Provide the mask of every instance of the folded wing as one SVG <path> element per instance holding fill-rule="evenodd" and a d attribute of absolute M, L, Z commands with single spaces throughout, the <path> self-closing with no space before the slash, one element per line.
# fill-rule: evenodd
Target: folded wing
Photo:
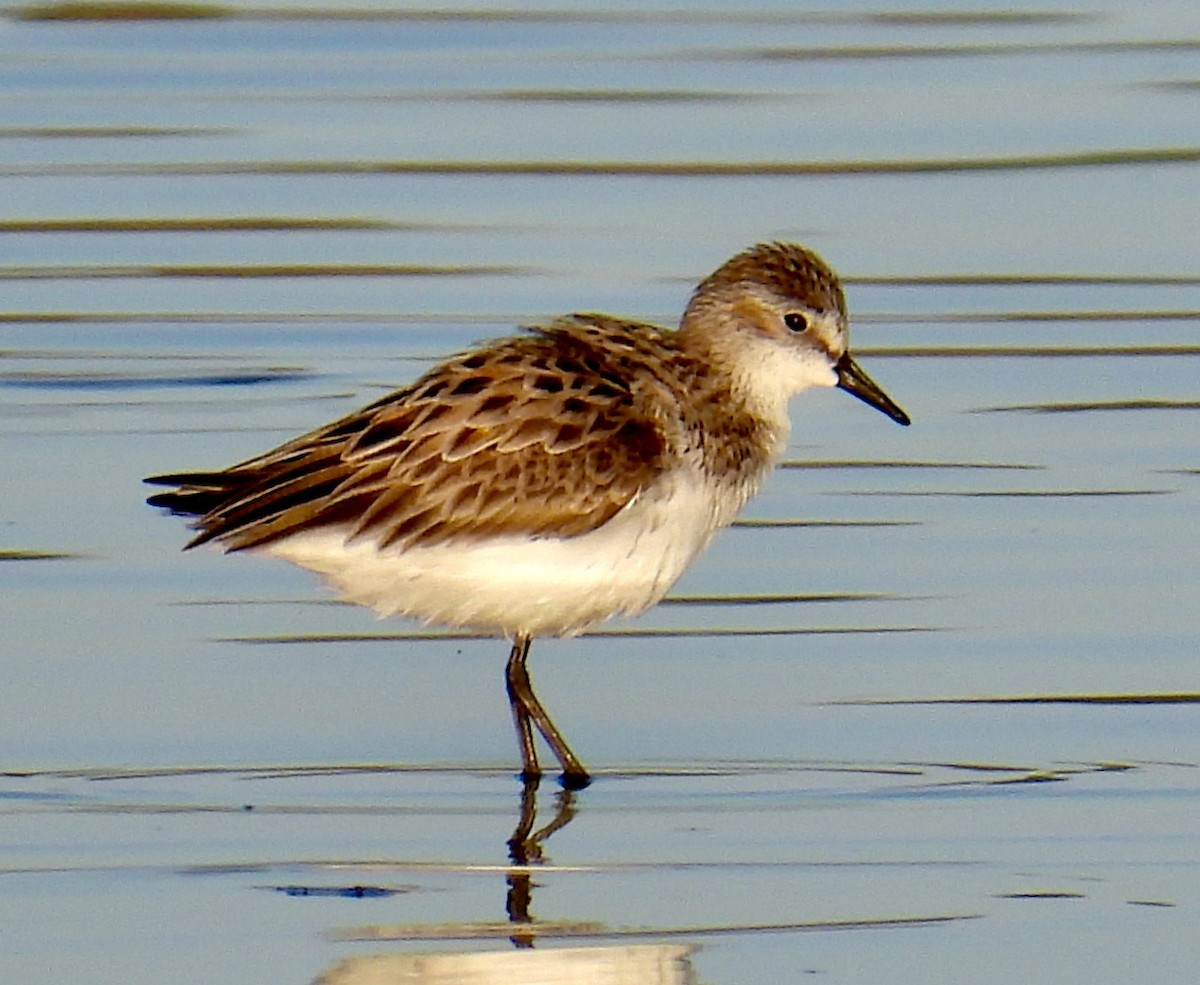
<path fill-rule="evenodd" d="M 658 332 L 656 328 L 579 314 L 447 361 L 414 383 L 342 419 L 224 471 L 157 476 L 146 481 L 179 487 L 149 498 L 149 502 L 195 518 L 197 534 L 188 547 L 214 540 L 232 551 L 260 546 L 298 531 L 321 527 L 343 527 L 348 538 L 369 537 L 382 547 L 436 544 L 453 539 L 515 534 L 568 537 L 595 529 L 624 507 L 674 461 L 680 441 L 660 423 L 673 418 L 656 410 L 674 397 L 669 385 L 654 373 L 641 373 L 635 390 L 631 365 L 640 361 L 639 335 Z"/>

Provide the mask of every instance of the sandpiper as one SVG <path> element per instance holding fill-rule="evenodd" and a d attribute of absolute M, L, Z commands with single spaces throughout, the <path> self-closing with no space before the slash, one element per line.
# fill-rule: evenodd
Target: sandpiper
<path fill-rule="evenodd" d="M 160 475 L 146 481 L 178 488 L 150 497 L 148 503 L 196 518 L 190 548 L 211 541 L 230 551 L 253 550 L 275 555 L 322 575 L 344 598 L 376 610 L 511 638 L 505 679 L 527 780 L 541 776 L 533 730 L 537 728 L 561 764 L 563 785 L 582 788 L 590 778 L 535 695 L 525 662 L 534 636 L 572 636 L 611 616 L 637 614 L 658 602 L 689 564 L 757 491 L 789 437 L 788 399 L 811 386 L 839 386 L 904 426 L 910 419 L 850 357 L 844 293 L 834 272 L 816 253 L 800 245 L 774 242 L 754 246 L 729 260 L 696 287 L 675 331 L 600 314 L 571 314 L 449 358 L 406 387 L 260 456 L 220 471 Z"/>

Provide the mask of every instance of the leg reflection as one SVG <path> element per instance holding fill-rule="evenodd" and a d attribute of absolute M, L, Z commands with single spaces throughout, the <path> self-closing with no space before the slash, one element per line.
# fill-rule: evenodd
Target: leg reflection
<path fill-rule="evenodd" d="M 510 869 L 507 878 L 506 908 L 509 920 L 515 927 L 510 939 L 517 948 L 532 948 L 535 939 L 534 920 L 530 908 L 534 884 L 529 866 L 540 864 L 545 860 L 542 844 L 547 838 L 570 822 L 576 813 L 575 794 L 572 790 L 564 788 L 557 791 L 554 817 L 546 824 L 535 831 L 539 777 L 525 775 L 523 782 L 518 823 L 508 842 L 509 858 L 516 868 Z"/>

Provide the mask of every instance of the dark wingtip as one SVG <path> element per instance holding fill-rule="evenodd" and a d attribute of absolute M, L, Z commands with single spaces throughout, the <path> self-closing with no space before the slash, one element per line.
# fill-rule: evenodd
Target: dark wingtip
<path fill-rule="evenodd" d="M 202 480 L 202 475 L 174 474 L 147 477 L 144 482 L 153 485 L 169 485 L 177 488 L 149 495 L 145 501 L 149 506 L 166 511 L 171 515 L 194 520 L 205 515 L 220 501 L 222 494 L 220 490 L 189 484 Z M 202 531 L 185 545 L 185 550 L 213 539 L 209 531 Z"/>
<path fill-rule="evenodd" d="M 173 492 L 169 493 L 160 493 L 147 497 L 145 501 L 148 506 L 168 510 L 178 515 L 186 515 L 176 508 L 175 501 L 178 493 Z"/>

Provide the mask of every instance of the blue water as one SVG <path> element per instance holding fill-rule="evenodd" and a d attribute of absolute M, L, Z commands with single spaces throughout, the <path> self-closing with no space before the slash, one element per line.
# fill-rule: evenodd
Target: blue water
<path fill-rule="evenodd" d="M 0 3 L 0 448 L 0 616 L 5 643 L 0 695 L 1 978 L 99 982 L 351 980 L 343 960 L 381 955 L 395 981 L 415 952 L 449 955 L 424 981 L 472 981 L 455 954 L 497 954 L 483 980 L 537 980 L 513 968 L 522 926 L 541 952 L 582 947 L 594 981 L 774 982 L 812 973 L 840 982 L 1186 981 L 1195 966 L 1200 572 L 1198 417 L 1200 128 L 1196 10 L 1186 4 L 1038 7 L 1017 18 L 988 7 L 846 8 L 538 5 L 539 16 L 413 16 L 390 4 L 383 19 L 336 19 L 305 3 L 306 18 L 93 23 L 24 20 Z M 725 532 L 673 593 L 722 598 L 722 604 L 665 605 L 607 635 L 535 643 L 530 665 L 544 700 L 597 779 L 541 848 L 526 925 L 512 909 L 509 839 L 521 813 L 499 640 L 387 639 L 422 629 L 333 604 L 308 575 L 271 561 L 180 550 L 186 530 L 143 504 L 145 474 L 229 465 L 414 379 L 436 357 L 563 310 L 598 310 L 671 322 L 697 280 L 743 246 L 772 237 L 805 241 L 845 276 L 860 361 L 915 419 L 905 430 L 834 392 L 797 399 L 788 461 L 745 512 L 753 523 Z M 539 825 L 555 816 L 555 785 L 538 791 Z M 839 599 L 749 604 L 768 594 Z"/>

